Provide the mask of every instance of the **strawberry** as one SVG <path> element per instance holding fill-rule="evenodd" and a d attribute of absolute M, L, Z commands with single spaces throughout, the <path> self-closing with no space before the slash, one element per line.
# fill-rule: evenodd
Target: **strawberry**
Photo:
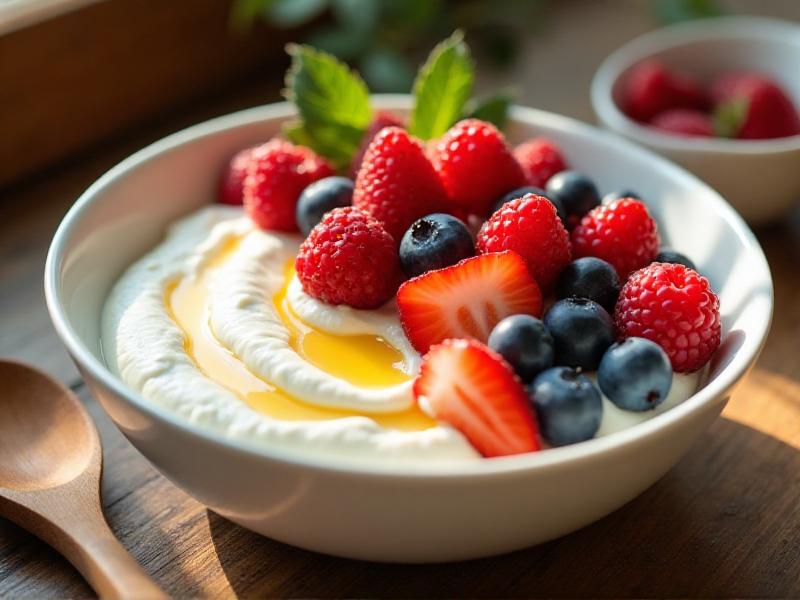
<path fill-rule="evenodd" d="M 727 137 L 734 137 L 740 139 L 766 139 L 786 137 L 800 134 L 800 116 L 793 102 L 782 88 L 769 77 L 756 73 L 727 74 L 719 79 L 712 85 L 712 92 L 718 103 L 714 113 L 721 133 Z"/>
<path fill-rule="evenodd" d="M 526 184 L 526 177 L 501 133 L 490 123 L 474 119 L 466 119 L 455 124 L 430 150 L 431 159 L 442 182 L 452 205 L 462 207 L 472 214 L 486 215 L 497 200 L 504 194 Z"/>
<path fill-rule="evenodd" d="M 415 397 L 429 408 L 435 418 L 447 422 L 461 432 L 485 458 L 539 451 L 540 447 L 537 423 L 530 407 L 524 387 L 511 368 L 500 355 L 474 340 L 450 339 L 432 347 L 424 358 L 420 373 L 413 386 Z"/>
<path fill-rule="evenodd" d="M 670 109 L 660 113 L 653 118 L 650 123 L 652 127 L 667 133 L 691 137 L 713 137 L 714 133 L 713 122 L 709 115 L 700 111 L 691 109 Z"/>
<path fill-rule="evenodd" d="M 660 61 L 652 59 L 641 62 L 630 70 L 623 83 L 622 96 L 623 109 L 631 118 L 641 121 L 648 121 L 664 110 L 675 108 L 691 108 L 702 109 L 707 108 L 708 101 L 706 95 L 694 79 L 687 75 L 673 73 Z"/>
<path fill-rule="evenodd" d="M 401 128 L 392 126 L 383 129 L 375 136 L 366 153 L 356 178 L 352 204 L 382 222 L 398 244 L 408 227 L 416 220 L 431 213 L 446 212 L 446 194 L 431 164 L 425 155 L 422 144 Z"/>
<path fill-rule="evenodd" d="M 542 295 L 539 287 L 527 268 L 525 261 L 514 251 L 505 251 L 468 258 L 452 266 L 428 272 L 405 282 L 397 292 L 397 303 L 403 329 L 414 347 L 422 354 L 431 346 L 448 338 L 462 337 L 475 338 L 485 343 L 494 326 L 504 317 L 516 314 L 542 315 Z"/>

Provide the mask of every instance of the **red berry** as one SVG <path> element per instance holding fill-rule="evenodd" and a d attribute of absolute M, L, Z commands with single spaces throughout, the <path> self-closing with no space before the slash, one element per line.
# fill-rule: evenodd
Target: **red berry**
<path fill-rule="evenodd" d="M 375 114 L 363 137 L 359 148 L 351 163 L 350 173 L 352 178 L 355 179 L 364 157 L 369 146 L 376 135 L 385 128 L 392 126 L 403 127 L 403 120 L 397 115 L 389 111 L 379 110 Z"/>
<path fill-rule="evenodd" d="M 540 447 L 537 424 L 522 384 L 502 357 L 485 346 L 472 340 L 450 339 L 432 347 L 424 358 L 420 373 L 414 384 L 414 396 L 429 407 L 434 417 L 448 423 L 460 431 L 484 457 L 494 457 L 539 451 Z"/>
<path fill-rule="evenodd" d="M 594 256 L 602 259 L 614 266 L 623 281 L 631 272 L 648 264 L 656 258 L 660 242 L 657 226 L 643 202 L 630 198 L 623 198 L 592 209 L 572 231 L 572 248 L 575 258 Z"/>
<path fill-rule="evenodd" d="M 242 150 L 235 154 L 230 160 L 222 174 L 219 182 L 218 191 L 218 202 L 231 205 L 242 205 L 243 201 L 243 186 L 249 166 L 252 160 L 253 147 Z"/>
<path fill-rule="evenodd" d="M 623 339 L 629 337 L 643 337 L 659 344 L 669 356 L 674 372 L 691 372 L 700 369 L 711 357 L 720 344 L 720 324 L 719 299 L 711 288 L 707 279 L 691 269 L 679 264 L 653 263 L 632 274 L 622 289 L 615 310 L 615 320 L 619 335 Z"/>
<path fill-rule="evenodd" d="M 369 146 L 356 179 L 352 203 L 382 222 L 398 243 L 409 226 L 420 217 L 437 212 L 446 212 L 446 194 L 431 164 L 425 155 L 422 144 L 399 127 L 388 127 L 380 131 Z"/>
<path fill-rule="evenodd" d="M 507 203 L 492 215 L 483 225 L 477 237 L 476 247 L 480 253 L 499 252 L 505 250 L 512 250 L 518 253 L 525 261 L 529 270 L 541 288 L 547 292 L 551 289 L 559 273 L 571 260 L 569 236 L 558 216 L 555 206 L 544 197 L 529 194 L 524 197 Z"/>
<path fill-rule="evenodd" d="M 472 214 L 485 215 L 502 195 L 525 184 L 525 176 L 502 135 L 493 124 L 474 119 L 466 119 L 454 125 L 431 149 L 431 159 L 444 186 L 451 204 L 465 208 Z"/>
<path fill-rule="evenodd" d="M 662 111 L 673 108 L 691 108 L 702 109 L 708 106 L 707 96 L 693 78 L 686 75 L 671 73 L 664 64 L 656 60 L 647 60 L 633 67 L 624 79 L 622 93 L 622 103 L 624 111 L 632 118 L 642 121 L 648 121 Z"/>
<path fill-rule="evenodd" d="M 295 211 L 297 200 L 304 189 L 314 181 L 334 174 L 334 170 L 327 161 L 308 148 L 295 145 L 282 139 L 274 139 L 253 150 L 243 188 L 245 210 L 254 222 L 263 229 L 286 231 L 296 231 Z"/>
<path fill-rule="evenodd" d="M 567 165 L 558 146 L 552 141 L 546 138 L 540 137 L 528 141 L 514 148 L 513 154 L 520 165 L 526 177 L 528 185 L 544 188 L 548 180 L 555 174 L 567 169 Z"/>
<path fill-rule="evenodd" d="M 516 314 L 541 315 L 542 307 L 541 291 L 519 255 L 513 252 L 501 252 L 468 258 L 452 266 L 428 272 L 405 282 L 397 292 L 397 303 L 403 329 L 413 346 L 422 354 L 432 345 L 449 338 L 474 338 L 485 343 L 494 326 L 504 317 Z"/>
<path fill-rule="evenodd" d="M 653 127 L 662 131 L 683 136 L 696 137 L 714 137 L 714 130 L 712 120 L 710 116 L 700 111 L 691 109 L 671 109 L 660 113 L 652 119 L 651 124 Z"/>
<path fill-rule="evenodd" d="M 766 139 L 786 137 L 800 134 L 800 116 L 793 102 L 782 88 L 770 78 L 756 73 L 740 73 L 724 76 L 717 80 L 712 88 L 715 97 L 719 103 L 716 109 L 718 117 L 727 127 L 726 134 L 741 139 Z"/>
<path fill-rule="evenodd" d="M 304 289 L 310 296 L 331 304 L 343 304 L 362 309 L 378 308 L 394 295 L 399 281 L 399 261 L 394 240 L 381 223 L 366 213 L 354 207 L 342 207 L 330 211 L 310 233 L 300 247 L 295 264 L 297 275 Z"/>

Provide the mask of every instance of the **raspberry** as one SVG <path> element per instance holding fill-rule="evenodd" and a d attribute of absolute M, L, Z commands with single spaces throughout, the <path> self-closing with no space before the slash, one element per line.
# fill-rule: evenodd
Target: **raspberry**
<path fill-rule="evenodd" d="M 330 211 L 301 244 L 295 264 L 297 275 L 304 289 L 310 296 L 331 304 L 346 304 L 355 308 L 366 309 L 378 308 L 395 294 L 399 280 L 399 261 L 394 240 L 381 223 L 362 210 L 352 207 L 342 207 Z"/>
<path fill-rule="evenodd" d="M 480 253 L 499 252 L 506 250 L 516 251 L 525 261 L 529 270 L 543 291 L 550 291 L 558 275 L 571 259 L 569 235 L 563 225 L 552 202 L 541 196 L 529 194 L 522 198 L 506 203 L 485 222 L 477 236 L 477 248 Z"/>
<path fill-rule="evenodd" d="M 350 171 L 351 178 L 355 179 L 364 157 L 369 146 L 376 135 L 385 128 L 392 126 L 403 127 L 403 122 L 400 117 L 389 111 L 379 110 L 375 114 L 362 139 L 361 144 L 357 152 L 352 161 Z"/>
<path fill-rule="evenodd" d="M 303 190 L 314 181 L 335 174 L 329 163 L 309 149 L 280 139 L 274 139 L 254 149 L 243 187 L 245 211 L 261 229 L 296 231 L 295 209 L 298 198 Z"/>
<path fill-rule="evenodd" d="M 516 147 L 512 153 L 522 168 L 529 186 L 544 188 L 548 180 L 555 174 L 567 169 L 567 165 L 557 145 L 549 139 L 540 137 L 528 141 Z"/>
<path fill-rule="evenodd" d="M 502 135 L 492 124 L 475 119 L 467 119 L 455 124 L 431 149 L 431 159 L 442 182 L 452 205 L 462 207 L 472 214 L 486 215 L 501 195 L 526 184 L 525 176 Z"/>
<path fill-rule="evenodd" d="M 230 160 L 220 178 L 218 189 L 218 202 L 231 205 L 241 205 L 243 202 L 243 186 L 252 157 L 253 147 L 242 150 L 236 153 Z"/>
<path fill-rule="evenodd" d="M 446 212 L 446 194 L 432 166 L 425 155 L 422 144 L 399 127 L 388 127 L 380 131 L 369 146 L 356 179 L 353 197 L 353 205 L 365 211 L 383 223 L 388 231 L 398 243 L 409 226 L 419 218 L 432 213 Z"/>
<path fill-rule="evenodd" d="M 593 208 L 572 231 L 572 250 L 575 257 L 595 256 L 609 262 L 617 271 L 623 281 L 631 272 L 648 264 L 656 258 L 660 242 L 656 224 L 641 201 L 630 198 L 624 198 Z"/>
<path fill-rule="evenodd" d="M 698 137 L 714 137 L 714 132 L 712 120 L 710 116 L 700 111 L 689 109 L 671 109 L 661 113 L 652 119 L 651 124 L 654 128 L 666 132 L 683 136 Z"/>
<path fill-rule="evenodd" d="M 720 324 L 719 299 L 710 287 L 708 280 L 692 269 L 679 264 L 653 263 L 632 274 L 622 289 L 615 311 L 615 320 L 620 338 L 643 337 L 659 344 L 668 355 L 674 371 L 684 373 L 698 370 L 707 362 L 720 344 Z"/>

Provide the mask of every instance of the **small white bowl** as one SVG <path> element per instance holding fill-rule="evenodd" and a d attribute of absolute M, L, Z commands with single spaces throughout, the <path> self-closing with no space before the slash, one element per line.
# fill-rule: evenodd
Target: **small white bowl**
<path fill-rule="evenodd" d="M 402 466 L 324 460 L 229 440 L 188 423 L 129 389 L 105 367 L 100 348 L 100 313 L 111 286 L 125 268 L 158 242 L 170 222 L 213 200 L 217 171 L 235 150 L 271 138 L 293 114 L 292 106 L 282 103 L 247 110 L 203 123 L 168 137 L 131 156 L 95 182 L 68 213 L 54 237 L 46 265 L 45 284 L 48 307 L 57 330 L 96 397 L 126 437 L 172 482 L 218 513 L 261 534 L 308 549 L 348 557 L 381 561 L 426 562 L 474 558 L 510 551 L 558 537 L 601 518 L 642 492 L 673 466 L 722 409 L 734 386 L 754 363 L 767 334 L 772 312 L 772 284 L 766 260 L 753 234 L 725 201 L 699 180 L 665 160 L 619 138 L 568 118 L 520 107 L 514 109 L 508 135 L 516 143 L 533 135 L 548 135 L 559 143 L 573 166 L 591 175 L 604 191 L 630 186 L 643 192 L 662 228 L 665 242 L 687 253 L 710 279 L 722 302 L 723 343 L 711 363 L 708 384 L 683 404 L 647 422 L 614 435 L 563 448 L 447 467 L 418 464 Z M 386 96 L 374 99 L 377 106 L 402 110 L 409 106 L 408 97 Z"/>
<path fill-rule="evenodd" d="M 664 28 L 641 36 L 626 44 L 606 58 L 594 76 L 591 87 L 591 98 L 594 110 L 601 124 L 681 164 L 713 187 L 735 207 L 749 223 L 758 224 L 777 219 L 800 198 L 800 135 L 770 140 L 737 140 L 714 138 L 690 138 L 666 134 L 642 125 L 625 115 L 620 108 L 622 82 L 630 69 L 645 59 L 656 58 L 678 71 L 695 75 L 703 81 L 709 81 L 716 75 L 731 71 L 754 70 L 773 76 L 787 91 L 800 108 L 800 26 L 784 21 L 751 17 L 724 17 L 696 21 Z"/>

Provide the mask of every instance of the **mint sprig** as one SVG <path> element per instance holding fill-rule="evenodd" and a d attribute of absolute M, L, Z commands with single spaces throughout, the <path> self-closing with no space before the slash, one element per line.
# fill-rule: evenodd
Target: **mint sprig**
<path fill-rule="evenodd" d="M 409 132 L 422 139 L 427 140 L 441 136 L 463 115 L 465 105 L 471 94 L 474 80 L 474 65 L 470 57 L 469 50 L 463 39 L 463 33 L 457 30 L 453 35 L 436 46 L 418 73 L 413 87 L 414 105 L 409 124 Z"/>
<path fill-rule="evenodd" d="M 307 45 L 289 44 L 286 49 L 293 61 L 286 75 L 284 96 L 297 106 L 301 121 L 288 126 L 285 131 L 290 140 L 306 145 L 329 159 L 339 168 L 347 165 L 357 150 L 372 117 L 372 112 L 369 101 L 369 91 L 360 76 L 334 57 Z"/>
<path fill-rule="evenodd" d="M 468 104 L 466 116 L 468 117 L 490 122 L 500 129 L 503 129 L 507 123 L 509 109 L 513 100 L 513 94 L 509 91 L 501 91 L 491 96 L 478 100 L 474 100 Z"/>

